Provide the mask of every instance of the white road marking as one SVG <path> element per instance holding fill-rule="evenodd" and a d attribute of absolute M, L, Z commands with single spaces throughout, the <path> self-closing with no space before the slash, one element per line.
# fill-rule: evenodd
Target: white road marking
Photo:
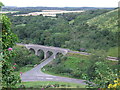
<path fill-rule="evenodd" d="M 54 79 L 52 78 L 45 78 L 48 79 Z"/>

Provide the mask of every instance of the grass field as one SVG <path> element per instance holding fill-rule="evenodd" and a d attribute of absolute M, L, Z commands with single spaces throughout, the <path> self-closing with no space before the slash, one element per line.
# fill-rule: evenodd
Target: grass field
<path fill-rule="evenodd" d="M 25 88 L 31 88 L 29 87 L 36 88 L 85 88 L 85 85 L 78 84 L 72 83 L 61 82 L 51 81 L 36 81 L 32 82 L 23 82 L 20 84 L 15 85 L 17 86 L 17 88 L 21 87 L 23 84 Z"/>
<path fill-rule="evenodd" d="M 108 56 L 117 57 L 118 57 L 118 47 L 112 47 L 114 48 L 110 48 L 108 51 Z"/>
<path fill-rule="evenodd" d="M 18 75 L 19 75 L 21 71 L 23 73 L 28 71 L 32 69 L 34 67 L 32 66 L 25 66 L 19 69 L 21 70 L 17 71 L 13 72 Z"/>

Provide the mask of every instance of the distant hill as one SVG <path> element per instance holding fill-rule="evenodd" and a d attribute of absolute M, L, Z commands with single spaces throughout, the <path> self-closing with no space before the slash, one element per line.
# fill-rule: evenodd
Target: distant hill
<path fill-rule="evenodd" d="M 28 10 L 32 10 L 30 9 L 35 10 L 89 10 L 102 9 L 115 9 L 113 8 L 108 8 L 100 7 L 102 8 L 92 7 L 19 7 L 11 6 L 13 7 L 7 6 L 5 6 L 5 8 L 4 6 L 2 10 L 5 11 L 15 11 Z"/>

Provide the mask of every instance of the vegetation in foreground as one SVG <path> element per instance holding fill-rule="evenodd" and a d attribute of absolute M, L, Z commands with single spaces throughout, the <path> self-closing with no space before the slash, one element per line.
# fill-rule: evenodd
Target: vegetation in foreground
<path fill-rule="evenodd" d="M 0 61 L 2 64 L 2 68 L 0 65 L 0 70 L 2 71 L 0 71 L 2 74 L 2 79 L 0 81 L 1 86 L 4 87 L 10 88 L 11 87 L 16 87 L 14 86 L 18 83 L 20 83 L 20 76 L 18 75 L 14 75 L 14 70 L 13 66 L 11 62 L 12 61 L 12 57 L 16 56 L 15 55 L 15 53 L 12 47 L 14 46 L 17 41 L 17 36 L 12 32 L 11 27 L 11 23 L 9 19 L 6 15 L 1 15 L 0 24 L 2 25 L 1 29 L 2 27 L 2 34 L 0 34 L 0 40 L 2 47 L 0 50 Z M 2 5 L 3 7 L 3 5 L 0 1 L 0 10 Z"/>
<path fill-rule="evenodd" d="M 85 85 L 78 84 L 72 83 L 63 82 L 49 81 L 37 81 L 33 82 L 22 82 L 21 84 L 17 84 L 18 89 L 19 87 L 22 88 L 85 88 Z"/>

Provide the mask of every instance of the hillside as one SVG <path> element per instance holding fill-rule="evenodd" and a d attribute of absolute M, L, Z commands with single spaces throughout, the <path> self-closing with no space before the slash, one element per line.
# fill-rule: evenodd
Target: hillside
<path fill-rule="evenodd" d="M 93 50 L 104 50 L 108 51 L 111 47 L 116 47 L 117 45 L 116 34 L 117 36 L 116 30 L 117 32 L 117 10 L 110 10 L 102 9 L 99 9 L 95 10 L 90 10 L 77 14 L 79 13 L 74 13 L 64 14 L 58 15 L 58 16 L 53 18 L 53 17 L 34 16 L 30 16 L 26 17 L 25 16 L 21 17 L 17 16 L 8 16 L 10 17 L 13 24 L 12 26 L 12 30 L 17 34 L 20 40 L 19 42 L 26 43 L 33 43 L 43 45 L 59 47 L 68 48 L 68 49 L 80 51 L 80 48 L 85 48 L 86 50 L 91 52 Z"/>
<path fill-rule="evenodd" d="M 100 28 L 102 30 L 107 30 L 115 32 L 119 31 L 118 30 L 118 9 L 114 9 L 116 10 L 113 10 L 104 14 L 97 16 L 87 21 L 88 24 L 91 25 L 95 25 L 99 27 L 97 28 Z"/>
<path fill-rule="evenodd" d="M 116 33 L 118 32 L 118 9 L 114 9 L 116 10 L 113 10 L 109 12 L 102 14 L 91 19 L 87 20 L 87 24 L 91 26 L 94 25 L 98 27 L 98 30 L 108 31 L 113 32 L 113 33 L 115 36 L 116 39 L 117 37 Z M 112 47 L 108 50 L 108 55 L 111 56 L 117 57 L 118 55 L 118 47 L 114 47 L 116 46 Z M 109 41 L 109 38 L 108 39 Z"/>

